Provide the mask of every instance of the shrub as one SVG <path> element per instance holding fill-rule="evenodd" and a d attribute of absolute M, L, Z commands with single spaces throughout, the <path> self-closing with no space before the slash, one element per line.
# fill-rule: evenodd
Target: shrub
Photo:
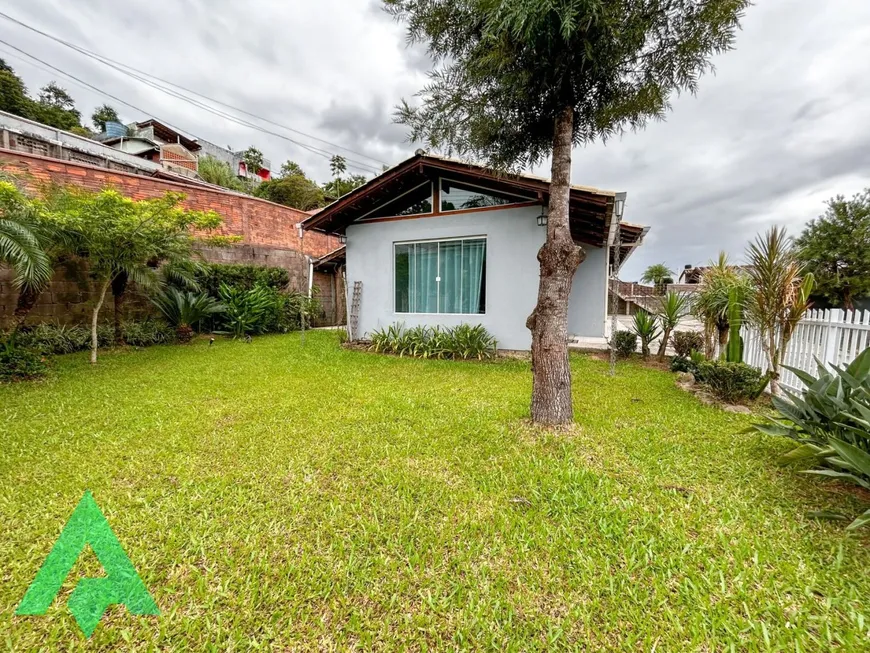
<path fill-rule="evenodd" d="M 215 298 L 220 297 L 220 286 L 224 285 L 246 291 L 252 290 L 258 286 L 263 286 L 276 289 L 284 289 L 289 283 L 289 273 L 285 268 L 230 264 L 204 264 L 195 276 L 196 280 L 205 292 Z"/>
<path fill-rule="evenodd" d="M 90 349 L 90 329 L 82 325 L 65 325 L 44 323 L 23 329 L 15 336 L 19 345 L 38 352 L 43 355 L 61 355 Z M 129 321 L 122 324 L 121 330 L 125 343 L 135 347 L 142 347 L 171 342 L 174 338 L 173 330 L 161 321 L 147 318 L 142 321 Z M 114 332 L 111 324 L 99 324 L 98 329 L 98 346 L 108 347 L 114 344 Z"/>
<path fill-rule="evenodd" d="M 161 321 L 150 318 L 140 321 L 136 321 L 126 322 L 122 324 L 122 333 L 124 340 L 129 346 L 138 347 L 145 347 L 160 344 L 170 343 L 174 341 L 175 337 L 175 331 L 167 324 Z"/>
<path fill-rule="evenodd" d="M 46 355 L 57 355 L 71 353 L 87 349 L 90 345 L 90 331 L 83 325 L 64 325 L 45 323 L 30 327 L 26 327 L 18 333 L 17 339 L 20 344 Z"/>
<path fill-rule="evenodd" d="M 198 294 L 188 291 L 181 291 L 173 287 L 169 287 L 157 293 L 150 301 L 161 311 L 168 322 L 175 327 L 178 341 L 185 343 L 190 341 L 193 334 L 193 328 L 206 318 L 225 311 L 224 305 L 206 294 Z"/>
<path fill-rule="evenodd" d="M 779 414 L 768 418 L 766 423 L 756 424 L 754 428 L 766 434 L 789 437 L 800 445 L 782 457 L 781 462 L 798 463 L 806 466 L 821 465 L 822 469 L 806 470 L 810 473 L 846 480 L 870 490 L 870 348 L 866 348 L 848 367 L 828 368 L 818 361 L 818 377 L 794 368 L 787 368 L 795 374 L 805 386 L 800 396 L 786 391 L 787 398 L 772 396 L 772 401 Z M 850 524 L 849 529 L 870 525 L 870 509 Z"/>
<path fill-rule="evenodd" d="M 719 360 L 705 361 L 691 364 L 689 371 L 693 371 L 697 381 L 701 382 L 709 388 L 717 398 L 730 403 L 756 399 L 764 389 L 767 380 L 758 369 L 743 363 L 733 363 Z"/>
<path fill-rule="evenodd" d="M 494 357 L 497 351 L 497 341 L 482 325 L 471 326 L 466 323 L 453 328 L 418 326 L 408 329 L 402 324 L 395 324 L 383 329 L 374 331 L 371 336 L 371 350 L 381 353 L 392 353 L 401 356 L 407 355 L 424 358 L 447 358 L 467 360 L 475 358 L 481 360 Z"/>
<path fill-rule="evenodd" d="M 0 382 L 10 382 L 35 379 L 44 376 L 47 371 L 47 365 L 41 353 L 31 348 L 23 346 L 12 336 L 0 343 Z"/>
<path fill-rule="evenodd" d="M 235 338 L 254 333 L 263 333 L 268 322 L 267 312 L 275 310 L 276 296 L 274 290 L 264 286 L 259 286 L 247 291 L 239 287 L 231 287 L 222 283 L 219 292 L 226 309 L 222 315 L 221 323 Z"/>
<path fill-rule="evenodd" d="M 676 356 L 671 360 L 670 367 L 671 372 L 693 372 L 694 366 L 690 358 L 683 356 Z"/>
<path fill-rule="evenodd" d="M 704 352 L 704 339 L 701 333 L 693 331 L 676 331 L 673 335 L 671 341 L 675 352 L 677 356 L 688 358 L 692 351 Z"/>
<path fill-rule="evenodd" d="M 615 349 L 618 357 L 623 358 L 627 358 L 633 354 L 637 348 L 637 335 L 631 331 L 621 330 L 623 331 L 616 331 L 611 342 L 611 347 Z"/>

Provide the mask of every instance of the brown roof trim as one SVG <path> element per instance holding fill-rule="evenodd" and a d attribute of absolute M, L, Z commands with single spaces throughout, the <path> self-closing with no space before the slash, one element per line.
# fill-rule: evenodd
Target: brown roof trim
<path fill-rule="evenodd" d="M 492 184 L 536 193 L 542 203 L 549 195 L 549 181 L 532 175 L 498 174 L 484 167 L 443 157 L 418 153 L 340 198 L 303 222 L 303 228 L 328 233 L 341 233 L 355 218 L 344 218 L 341 213 L 352 212 L 354 206 L 372 196 L 380 190 L 385 189 L 404 175 L 411 173 L 417 168 L 417 173 L 423 175 L 426 170 L 439 174 L 443 173 L 469 176 L 479 180 L 485 180 Z M 615 193 L 592 188 L 572 186 L 571 193 L 572 209 L 585 210 L 598 216 L 606 215 L 606 221 L 608 225 Z"/>

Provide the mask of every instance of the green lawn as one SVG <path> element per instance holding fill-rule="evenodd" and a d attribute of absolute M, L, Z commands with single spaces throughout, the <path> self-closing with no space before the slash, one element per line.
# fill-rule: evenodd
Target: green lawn
<path fill-rule="evenodd" d="M 538 433 L 525 423 L 531 381 L 527 362 L 469 363 L 401 359 L 339 349 L 334 332 L 314 332 L 301 347 L 299 334 L 258 338 L 251 344 L 227 341 L 109 353 L 91 370 L 84 354 L 59 358 L 49 381 L 0 387 L 0 646 L 11 650 L 104 649 L 275 650 L 430 649 L 697 651 L 732 650 L 867 650 L 870 644 L 870 538 L 844 534 L 843 525 L 806 519 L 809 510 L 836 509 L 855 514 L 861 504 L 841 486 L 778 468 L 773 461 L 789 444 L 743 431 L 749 419 L 707 407 L 673 387 L 672 375 L 625 363 L 611 380 L 605 363 L 578 354 L 573 359 L 577 427 L 570 433 Z M 80 576 L 100 570 L 92 553 L 81 559 L 46 616 L 13 617 L 14 610 L 85 489 L 91 490 L 163 613 L 158 617 L 137 617 L 111 607 L 89 642 L 81 635 L 64 602 Z"/>

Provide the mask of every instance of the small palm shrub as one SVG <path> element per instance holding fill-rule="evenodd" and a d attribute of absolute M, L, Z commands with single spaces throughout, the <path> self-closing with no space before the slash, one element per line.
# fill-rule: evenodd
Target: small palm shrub
<path fill-rule="evenodd" d="M 758 369 L 743 363 L 733 363 L 720 360 L 705 360 L 700 362 L 692 362 L 688 371 L 692 371 L 697 381 L 705 385 L 719 399 L 729 403 L 742 402 L 757 399 L 766 386 L 769 377 L 763 375 Z"/>
<path fill-rule="evenodd" d="M 671 340 L 676 355 L 682 357 L 688 358 L 692 351 L 703 352 L 705 347 L 704 339 L 701 333 L 693 331 L 677 331 L 673 333 Z"/>
<path fill-rule="evenodd" d="M 45 375 L 47 371 L 47 364 L 42 354 L 37 350 L 24 346 L 17 342 L 14 335 L 0 342 L 0 382 L 10 382 L 37 379 Z"/>
<path fill-rule="evenodd" d="M 616 331 L 611 340 L 610 346 L 617 351 L 616 353 L 619 358 L 628 358 L 637 350 L 637 336 L 634 332 L 625 330 L 620 331 Z"/>
<path fill-rule="evenodd" d="M 641 341 L 641 349 L 643 358 L 646 359 L 650 356 L 650 344 L 660 335 L 661 331 L 656 317 L 643 310 L 639 310 L 634 316 L 632 329 Z"/>
<path fill-rule="evenodd" d="M 494 337 L 481 325 L 474 326 L 465 324 L 452 328 L 418 326 L 408 329 L 402 324 L 394 324 L 383 329 L 375 330 L 371 335 L 370 349 L 376 352 L 427 358 L 476 359 L 481 360 L 494 357 L 497 351 L 497 343 Z"/>
<path fill-rule="evenodd" d="M 788 437 L 800 445 L 782 457 L 781 462 L 821 467 L 805 472 L 849 481 L 870 490 L 870 348 L 866 348 L 849 366 L 829 368 L 817 361 L 818 376 L 793 368 L 787 368 L 799 378 L 804 387 L 800 395 L 786 391 L 787 398 L 773 396 L 772 401 L 779 414 L 753 426 L 765 434 Z M 850 524 L 849 529 L 870 525 L 870 509 Z"/>
<path fill-rule="evenodd" d="M 197 294 L 190 291 L 182 291 L 173 287 L 168 287 L 155 294 L 151 299 L 152 303 L 158 308 L 166 319 L 176 330 L 176 336 L 179 342 L 186 343 L 191 340 L 193 333 L 193 328 L 205 319 L 226 310 L 224 306 L 214 299 L 206 294 Z"/>

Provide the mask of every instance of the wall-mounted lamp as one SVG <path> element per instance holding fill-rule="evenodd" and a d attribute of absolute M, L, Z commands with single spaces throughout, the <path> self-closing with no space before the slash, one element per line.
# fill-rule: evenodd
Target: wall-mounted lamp
<path fill-rule="evenodd" d="M 347 240 L 347 238 L 346 234 L 341 234 L 338 236 L 338 240 L 340 244 L 346 244 Z"/>
<path fill-rule="evenodd" d="M 624 208 L 625 200 L 621 198 L 616 198 L 614 204 L 614 213 L 617 218 L 621 218 L 623 214 Z"/>
<path fill-rule="evenodd" d="M 542 207 L 542 212 L 537 218 L 537 225 L 539 226 L 546 227 L 548 223 L 548 213 L 546 207 Z"/>

